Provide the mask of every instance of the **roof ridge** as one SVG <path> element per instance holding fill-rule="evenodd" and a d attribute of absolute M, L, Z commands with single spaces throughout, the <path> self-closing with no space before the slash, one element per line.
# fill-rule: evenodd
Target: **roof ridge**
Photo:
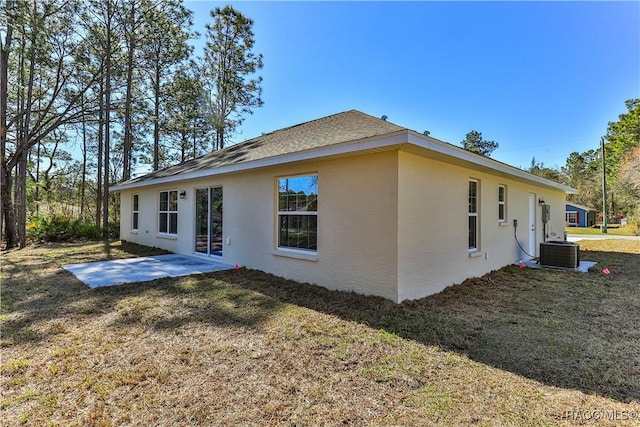
<path fill-rule="evenodd" d="M 323 117 L 317 118 L 296 124 L 283 128 L 277 129 L 249 139 L 233 145 L 239 145 L 257 138 L 270 135 L 274 133 L 284 131 L 315 122 L 322 121 L 334 117 L 348 113 L 352 112 L 356 112 L 364 115 L 368 115 L 362 112 L 355 109 L 348 110 L 332 114 Z"/>
<path fill-rule="evenodd" d="M 249 143 L 262 138 L 267 137 L 276 133 L 279 133 L 316 122 L 324 121 L 328 119 L 349 113 L 356 113 L 374 119 L 381 120 L 381 119 L 363 112 L 356 109 L 351 109 L 306 121 L 283 128 L 277 129 L 228 146 L 218 150 L 214 150 L 209 153 L 205 154 L 194 159 L 190 159 L 190 161 L 204 158 L 210 156 L 218 156 L 223 153 L 229 151 L 236 150 Z M 386 122 L 386 119 L 385 122 L 399 127 L 403 129 L 407 129 L 392 122 Z"/>

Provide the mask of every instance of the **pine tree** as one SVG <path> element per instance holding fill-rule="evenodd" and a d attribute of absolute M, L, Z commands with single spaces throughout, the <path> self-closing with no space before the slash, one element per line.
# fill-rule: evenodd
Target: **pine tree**
<path fill-rule="evenodd" d="M 498 148 L 499 144 L 497 142 L 484 140 L 482 137 L 482 133 L 474 130 L 470 131 L 472 132 L 467 133 L 465 139 L 461 143 L 464 149 L 472 152 L 486 157 L 490 157 L 491 153 Z"/>
<path fill-rule="evenodd" d="M 203 69 L 210 93 L 216 134 L 215 149 L 220 149 L 224 148 L 227 136 L 233 133 L 243 122 L 243 114 L 252 114 L 252 109 L 264 105 L 261 96 L 261 77 L 255 77 L 255 73 L 263 67 L 262 54 L 255 55 L 252 51 L 254 44 L 253 21 L 230 6 L 222 8 L 217 8 L 210 13 L 214 23 L 206 25 L 206 31 L 207 39 Z"/>
<path fill-rule="evenodd" d="M 180 2 L 172 1 L 166 1 L 148 11 L 145 16 L 145 41 L 143 49 L 143 55 L 150 88 L 152 109 L 151 120 L 153 127 L 153 170 L 158 170 L 161 166 L 166 166 L 166 162 L 163 162 L 163 151 L 160 140 L 163 133 L 166 137 L 170 129 L 162 129 L 163 122 L 162 117 L 169 114 L 168 110 L 171 99 L 179 95 L 169 89 L 180 67 L 192 53 L 192 47 L 187 44 L 187 40 L 192 36 L 186 29 L 192 25 L 191 14 Z"/>

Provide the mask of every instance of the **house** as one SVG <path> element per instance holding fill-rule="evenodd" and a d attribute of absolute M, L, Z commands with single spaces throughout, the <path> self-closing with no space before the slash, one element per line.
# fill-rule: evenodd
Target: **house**
<path fill-rule="evenodd" d="M 193 254 L 335 289 L 385 297 L 397 302 L 419 298 L 439 292 L 448 286 L 538 254 L 540 241 L 563 239 L 565 195 L 575 190 L 381 119 L 353 110 L 268 133 L 210 154 L 115 185 L 110 189 L 121 194 L 121 239 L 184 254 Z M 550 214 L 543 226 L 542 209 L 550 205 Z"/>
<path fill-rule="evenodd" d="M 596 223 L 596 212 L 592 209 L 585 206 L 573 203 L 566 202 L 565 215 L 565 222 L 568 227 L 593 227 Z"/>

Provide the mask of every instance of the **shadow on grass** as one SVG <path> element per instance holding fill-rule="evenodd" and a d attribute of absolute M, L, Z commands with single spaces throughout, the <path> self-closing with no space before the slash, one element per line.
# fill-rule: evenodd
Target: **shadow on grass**
<path fill-rule="evenodd" d="M 20 262 L 16 262 L 12 256 L 3 261 L 2 271 L 4 276 L 1 302 L 2 326 L 2 346 L 8 346 L 31 342 L 39 342 L 65 330 L 59 327 L 51 327 L 51 322 L 77 322 L 117 312 L 109 326 L 118 328 L 135 327 L 153 328 L 160 330 L 175 329 L 194 322 L 208 323 L 220 327 L 253 327 L 262 323 L 283 305 L 271 297 L 230 284 L 214 280 L 205 275 L 160 279 L 148 282 L 90 289 L 70 273 L 60 267 L 65 264 L 155 255 L 171 253 L 166 251 L 125 242 L 94 242 L 85 244 L 49 244 L 16 253 Z M 157 303 L 158 299 L 165 299 L 162 304 Z"/>
<path fill-rule="evenodd" d="M 186 277 L 165 278 L 143 283 L 129 284 L 113 287 L 95 288 L 93 294 L 102 296 L 102 305 L 121 314 L 111 325 L 115 327 L 128 326 L 142 326 L 159 330 L 177 329 L 192 323 L 204 323 L 224 328 L 245 327 L 253 328 L 258 327 L 272 316 L 274 312 L 285 305 L 272 297 L 221 281 L 213 279 L 211 275 L 200 274 Z"/>
<path fill-rule="evenodd" d="M 640 359 L 637 354 L 640 346 L 640 283 L 640 255 L 618 253 L 590 252 L 587 258 L 608 266 L 616 273 L 606 276 L 598 270 L 582 273 L 542 269 L 520 269 L 514 265 L 478 278 L 470 279 L 437 295 L 397 305 L 385 299 L 327 290 L 321 287 L 299 284 L 251 270 L 219 272 L 214 277 L 272 297 L 281 302 L 301 306 L 388 331 L 404 338 L 464 354 L 474 360 L 550 385 L 594 393 L 624 402 L 640 401 Z"/>
<path fill-rule="evenodd" d="M 2 268 L 8 279 L 3 285 L 2 314 L 20 313 L 2 321 L 3 345 L 18 345 L 22 342 L 42 341 L 59 332 L 56 322 L 77 321 L 116 313 L 108 327 L 120 328 L 141 327 L 161 331 L 181 328 L 195 322 L 235 328 L 259 328 L 282 308 L 292 304 L 385 330 L 407 339 L 468 355 L 471 359 L 551 385 L 594 393 L 625 402 L 640 400 L 640 331 L 637 327 L 640 322 L 640 256 L 624 253 L 590 252 L 583 257 L 609 267 L 613 274 L 605 275 L 598 269 L 585 274 L 552 270 L 509 267 L 449 288 L 437 295 L 399 305 L 385 299 L 329 290 L 321 287 L 297 283 L 257 271 L 242 269 L 107 288 L 89 289 L 58 266 L 70 261 L 85 262 L 105 255 L 100 248 L 77 245 L 70 246 L 60 254 L 55 251 L 35 252 L 30 263 L 17 263 L 10 260 Z M 108 259 L 152 255 L 165 252 L 130 244 L 111 244 Z"/>

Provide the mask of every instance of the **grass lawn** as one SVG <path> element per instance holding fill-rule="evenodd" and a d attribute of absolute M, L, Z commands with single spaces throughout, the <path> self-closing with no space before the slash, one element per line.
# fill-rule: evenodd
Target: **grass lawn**
<path fill-rule="evenodd" d="M 3 425 L 172 425 L 529 425 L 597 425 L 625 425 L 637 425 L 640 408 L 640 251 L 635 241 L 581 241 L 582 258 L 600 262 L 590 273 L 508 267 L 450 288 L 435 296 L 398 305 L 383 299 L 327 290 L 244 269 L 91 290 L 61 268 L 62 264 L 154 254 L 152 249 L 121 243 L 50 244 L 2 253 L 1 323 L 1 417 Z M 600 272 L 606 265 L 612 274 Z"/>
<path fill-rule="evenodd" d="M 639 235 L 640 231 L 635 224 L 629 224 L 624 227 L 620 227 L 619 225 L 609 225 L 607 228 L 607 234 L 616 235 L 620 235 L 635 236 Z M 595 234 L 599 235 L 603 234 L 600 227 L 595 228 L 593 227 L 566 227 L 567 234 Z"/>

